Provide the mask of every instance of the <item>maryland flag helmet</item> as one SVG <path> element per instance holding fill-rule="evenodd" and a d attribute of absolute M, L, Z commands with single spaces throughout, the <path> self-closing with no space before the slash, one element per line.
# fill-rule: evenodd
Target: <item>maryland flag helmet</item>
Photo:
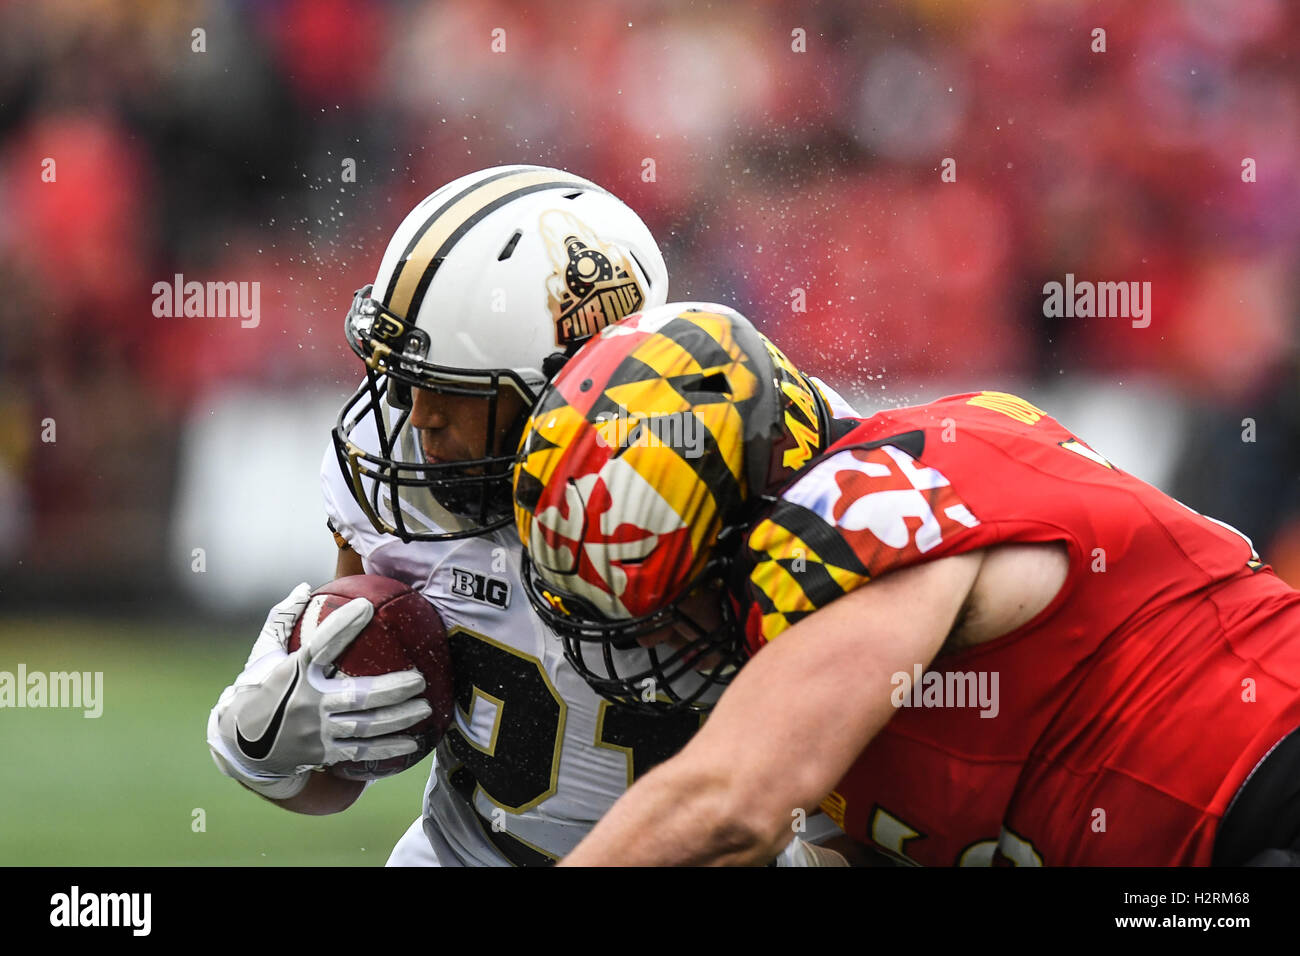
<path fill-rule="evenodd" d="M 578 346 L 605 325 L 667 300 L 667 271 L 654 239 L 642 220 L 619 199 L 588 180 L 562 170 L 533 166 L 503 166 L 476 172 L 450 182 L 424 199 L 408 214 L 390 240 L 374 282 L 357 291 L 343 326 L 348 344 L 365 363 L 366 379 L 340 411 L 333 431 L 334 449 L 353 496 L 376 530 L 412 540 L 445 540 L 471 536 L 502 527 L 511 521 L 511 464 L 526 417 L 547 379 Z M 413 387 L 484 402 L 483 456 L 453 461 L 428 461 L 411 420 Z M 511 391 L 519 401 L 501 401 Z"/>
<path fill-rule="evenodd" d="M 713 585 L 728 585 L 743 529 L 756 509 L 826 446 L 831 416 L 818 389 L 736 310 L 710 303 L 669 303 L 608 326 L 582 348 L 546 388 L 525 427 L 514 472 L 515 518 L 524 547 L 523 580 L 533 606 L 562 639 L 568 659 L 598 692 L 615 702 L 654 709 L 708 709 L 714 685 L 725 684 L 745 658 L 745 646 L 730 598 L 721 598 L 721 624 L 706 626 L 682 607 Z M 638 640 L 667 627 L 692 637 L 649 647 L 632 656 Z"/>

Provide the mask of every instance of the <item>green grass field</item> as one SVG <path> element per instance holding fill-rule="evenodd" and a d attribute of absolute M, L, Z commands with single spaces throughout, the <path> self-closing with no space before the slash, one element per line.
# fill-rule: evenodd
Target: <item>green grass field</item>
<path fill-rule="evenodd" d="M 5 766 L 0 794 L 0 865 L 382 865 L 397 839 L 417 816 L 429 761 L 396 777 L 372 785 L 352 809 L 330 817 L 308 817 L 281 811 L 218 773 L 205 744 L 206 717 L 221 689 L 237 675 L 254 635 L 117 622 L 0 618 L 0 671 L 16 672 L 21 661 L 29 671 L 103 671 L 103 716 L 87 719 L 80 710 L 0 708 L 0 756 Z M 195 832 L 196 808 L 205 811 L 205 831 Z"/>

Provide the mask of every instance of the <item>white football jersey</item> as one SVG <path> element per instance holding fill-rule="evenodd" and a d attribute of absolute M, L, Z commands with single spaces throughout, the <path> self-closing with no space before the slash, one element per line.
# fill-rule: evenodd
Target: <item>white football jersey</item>
<path fill-rule="evenodd" d="M 679 750 L 699 726 L 701 717 L 690 712 L 658 718 L 615 707 L 595 693 L 565 660 L 560 640 L 533 612 L 519 580 L 520 540 L 512 527 L 477 537 L 443 542 L 407 542 L 376 531 L 350 494 L 331 445 L 322 463 L 321 478 L 326 508 L 333 526 L 360 556 L 366 572 L 394 578 L 421 592 L 438 609 L 448 633 L 457 706 L 453 725 L 437 749 L 423 808 L 424 830 L 441 865 L 545 864 L 571 851 L 637 775 Z M 350 438 L 363 448 L 374 442 L 373 421 L 355 428 Z M 424 525 L 433 524 L 427 513 L 419 512 Z"/>
<path fill-rule="evenodd" d="M 570 852 L 636 778 L 681 749 L 699 727 L 703 716 L 688 712 L 656 717 L 614 706 L 596 693 L 565 659 L 561 640 L 534 614 L 520 582 L 520 540 L 512 526 L 477 537 L 441 542 L 409 541 L 377 532 L 352 497 L 331 444 L 320 467 L 324 502 L 333 527 L 361 557 L 365 571 L 400 580 L 423 594 L 437 608 L 448 632 L 457 705 L 453 724 L 436 750 L 422 810 L 423 847 L 416 826 L 407 833 L 390 863 L 457 865 L 546 864 Z M 403 501 L 404 514 L 419 526 L 443 526 L 450 520 L 424 492 Z M 348 437 L 361 448 L 377 448 L 373 420 L 365 420 Z M 837 418 L 854 412 L 834 391 L 817 381 Z M 638 649 L 614 654 L 638 656 L 628 669 L 644 670 L 647 653 Z M 400 436 L 410 461 L 413 438 L 408 428 Z M 703 699 L 716 699 L 723 688 L 713 688 Z"/>

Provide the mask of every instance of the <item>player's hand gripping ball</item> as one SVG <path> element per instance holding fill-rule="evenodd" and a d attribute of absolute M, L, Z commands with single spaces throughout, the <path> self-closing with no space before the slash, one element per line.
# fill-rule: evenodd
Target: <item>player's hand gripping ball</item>
<path fill-rule="evenodd" d="M 371 780 L 391 776 L 417 764 L 432 751 L 452 722 L 454 702 L 450 650 L 442 618 L 427 599 L 400 581 L 378 575 L 365 574 L 342 577 L 317 588 L 289 636 L 288 649 L 291 653 L 301 646 L 303 631 L 313 629 L 334 611 L 358 597 L 368 599 L 375 608 L 371 620 L 333 662 L 339 674 L 354 677 L 375 676 L 414 668 L 420 672 L 427 684 L 421 695 L 432 709 L 431 715 L 401 733 L 413 737 L 418 747 L 414 752 L 381 760 L 342 761 L 327 768 L 333 775 L 352 780 Z"/>

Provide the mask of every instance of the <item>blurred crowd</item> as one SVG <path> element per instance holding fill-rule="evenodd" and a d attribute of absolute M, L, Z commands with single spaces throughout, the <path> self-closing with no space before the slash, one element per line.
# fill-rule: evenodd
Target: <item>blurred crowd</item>
<path fill-rule="evenodd" d="M 663 244 L 675 297 L 729 301 L 756 320 L 801 364 L 851 391 L 901 400 L 937 396 L 930 383 L 1045 382 L 1060 378 L 1156 379 L 1192 411 L 1188 450 L 1174 489 L 1195 507 L 1239 525 L 1293 583 L 1300 583 L 1300 406 L 1295 269 L 1300 254 L 1300 9 L 1281 0 L 948 3 L 943 0 L 712 3 L 574 1 L 554 3 L 309 0 L 179 3 L 138 0 L 0 0 L 0 583 L 0 597 L 65 594 L 74 575 L 83 593 L 158 594 L 183 423 L 223 389 L 247 383 L 280 389 L 286 400 L 350 390 L 358 372 L 339 332 L 353 290 L 371 279 L 388 236 L 409 207 L 441 183 L 476 168 L 520 161 L 562 166 L 605 185 L 639 211 Z M 1151 281 L 1152 320 L 1044 318 L 1043 284 L 1069 275 L 1094 281 Z M 153 287 L 174 278 L 261 282 L 261 320 L 155 317 Z"/>

